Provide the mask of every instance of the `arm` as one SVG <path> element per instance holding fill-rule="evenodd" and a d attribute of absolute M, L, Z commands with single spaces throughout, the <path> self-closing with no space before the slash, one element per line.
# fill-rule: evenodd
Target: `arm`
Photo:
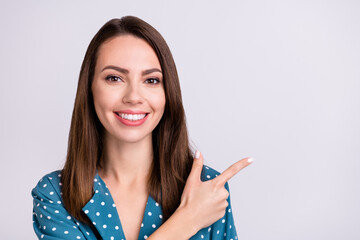
<path fill-rule="evenodd" d="M 220 233 L 224 236 L 228 234 L 227 239 L 231 239 L 234 235 L 237 240 L 235 225 L 234 227 L 230 203 L 229 190 L 227 181 L 244 167 L 248 166 L 251 162 L 248 157 L 234 164 L 214 179 L 204 182 L 201 181 L 201 172 L 203 165 L 202 157 L 198 156 L 194 161 L 192 169 L 187 181 L 181 198 L 181 202 L 179 207 L 171 217 L 147 239 L 150 240 L 175 239 L 181 240 L 188 239 L 201 229 L 203 233 L 204 228 L 213 225 L 216 229 L 209 228 L 206 235 L 211 231 L 212 239 L 218 239 Z"/>

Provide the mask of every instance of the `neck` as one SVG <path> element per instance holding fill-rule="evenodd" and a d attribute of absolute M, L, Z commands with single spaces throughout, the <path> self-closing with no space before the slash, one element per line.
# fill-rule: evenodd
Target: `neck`
<path fill-rule="evenodd" d="M 106 135 L 104 141 L 103 168 L 99 169 L 99 173 L 102 178 L 121 185 L 126 186 L 138 185 L 147 186 L 148 178 L 150 172 L 153 159 L 152 139 L 151 135 L 140 141 L 135 143 L 121 142 L 111 136 Z"/>

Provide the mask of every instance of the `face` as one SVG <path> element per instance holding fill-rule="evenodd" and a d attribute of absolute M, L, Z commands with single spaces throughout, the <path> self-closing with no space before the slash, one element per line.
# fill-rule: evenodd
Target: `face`
<path fill-rule="evenodd" d="M 144 140 L 152 140 L 151 136 L 152 132 L 159 122 L 163 114 L 165 106 L 165 91 L 164 91 L 162 70 L 156 54 L 149 44 L 143 40 L 130 35 L 116 36 L 102 44 L 99 50 L 92 86 L 92 90 L 95 108 L 97 115 L 105 130 L 105 137 L 109 137 L 121 142 L 135 143 Z"/>

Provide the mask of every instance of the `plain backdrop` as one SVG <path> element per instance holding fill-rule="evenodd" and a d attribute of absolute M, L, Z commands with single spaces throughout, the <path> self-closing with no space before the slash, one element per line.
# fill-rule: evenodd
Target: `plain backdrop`
<path fill-rule="evenodd" d="M 148 22 L 161 32 L 171 48 L 178 69 L 191 141 L 204 155 L 206 164 L 221 172 L 234 162 L 248 156 L 254 157 L 254 163 L 229 181 L 235 222 L 240 240 L 311 240 L 360 239 L 360 11 L 360 2 L 345 0 L 331 1 L 309 0 L 295 1 L 267 0 L 208 1 L 58 1 L 53 0 L 25 1 L 0 1 L 0 104 L 1 214 L 0 239 L 36 239 L 32 226 L 32 203 L 31 190 L 42 176 L 63 166 L 66 154 L 68 133 L 81 62 L 91 38 L 106 21 L 127 15 L 135 15 Z"/>

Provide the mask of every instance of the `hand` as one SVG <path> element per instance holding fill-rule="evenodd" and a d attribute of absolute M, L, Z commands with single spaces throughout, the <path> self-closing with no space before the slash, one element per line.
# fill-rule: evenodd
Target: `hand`
<path fill-rule="evenodd" d="M 178 210 L 183 210 L 189 218 L 190 222 L 187 222 L 193 226 L 194 235 L 199 230 L 212 224 L 225 215 L 225 211 L 228 205 L 227 199 L 230 193 L 225 188 L 225 183 L 242 169 L 251 164 L 253 158 L 245 158 L 233 164 L 221 174 L 215 178 L 211 180 L 203 182 L 201 180 L 201 173 L 203 166 L 203 159 L 201 154 L 197 150 L 196 158 L 194 159 L 192 168 L 185 185 L 181 198 L 181 202 Z"/>

